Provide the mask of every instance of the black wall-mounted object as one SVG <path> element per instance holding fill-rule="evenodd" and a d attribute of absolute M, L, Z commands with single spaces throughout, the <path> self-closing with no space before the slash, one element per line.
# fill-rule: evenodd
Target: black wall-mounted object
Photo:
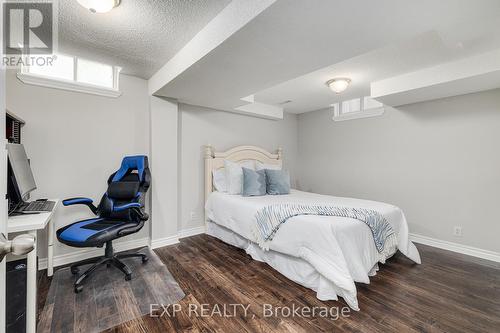
<path fill-rule="evenodd" d="M 7 110 L 6 115 L 6 139 L 11 143 L 16 143 L 20 144 L 21 142 L 21 130 L 25 123 L 24 121 Z"/>
<path fill-rule="evenodd" d="M 26 332 L 26 298 L 27 270 L 26 259 L 21 260 L 11 261 L 6 264 L 7 268 L 7 273 L 6 282 L 7 286 L 6 291 L 6 333 L 19 333 Z"/>

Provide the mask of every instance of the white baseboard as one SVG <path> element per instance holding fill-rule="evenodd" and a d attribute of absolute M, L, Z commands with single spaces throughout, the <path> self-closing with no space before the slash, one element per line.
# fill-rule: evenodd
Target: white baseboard
<path fill-rule="evenodd" d="M 54 256 L 54 267 L 65 265 L 80 261 L 85 259 L 104 255 L 104 250 L 101 248 L 95 248 L 91 249 L 88 249 L 76 251 L 70 253 Z M 149 239 L 147 238 L 138 239 L 130 240 L 114 243 L 113 246 L 116 251 L 125 251 L 149 245 Z M 39 266 L 39 270 L 47 269 L 47 258 L 43 258 L 38 261 Z"/>
<path fill-rule="evenodd" d="M 178 237 L 179 239 L 193 236 L 200 234 L 202 234 L 206 232 L 205 226 L 199 226 L 201 227 L 197 227 L 181 230 L 179 233 Z"/>
<path fill-rule="evenodd" d="M 457 243 L 441 240 L 429 237 L 416 234 L 410 234 L 410 238 L 413 242 L 422 244 L 446 250 L 459 253 L 476 257 L 496 262 L 500 262 L 500 253 L 469 246 Z"/>
<path fill-rule="evenodd" d="M 156 239 L 151 242 L 151 247 L 154 249 L 179 243 L 179 239 L 190 237 L 196 235 L 205 233 L 205 226 L 199 226 L 201 227 L 197 227 L 186 229 L 180 230 L 177 235 L 159 239 Z"/>
<path fill-rule="evenodd" d="M 166 246 L 173 245 L 179 243 L 179 239 L 178 235 L 173 235 L 175 236 L 170 236 L 165 238 L 155 239 L 151 241 L 151 248 L 154 249 Z"/>

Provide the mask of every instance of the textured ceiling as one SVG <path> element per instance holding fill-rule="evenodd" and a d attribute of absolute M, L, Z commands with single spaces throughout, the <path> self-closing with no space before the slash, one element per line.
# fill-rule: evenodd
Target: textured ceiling
<path fill-rule="evenodd" d="M 59 51 L 123 67 L 123 73 L 138 76 L 144 78 L 149 78 L 187 43 L 199 31 L 228 4 L 231 0 L 122 0 L 120 6 L 105 14 L 93 14 L 78 4 L 76 0 L 60 0 L 59 5 Z"/>

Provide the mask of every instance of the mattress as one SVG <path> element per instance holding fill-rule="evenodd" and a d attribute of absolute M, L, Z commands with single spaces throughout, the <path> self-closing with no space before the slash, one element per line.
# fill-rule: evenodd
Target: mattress
<path fill-rule="evenodd" d="M 336 300 L 340 295 L 355 310 L 359 309 L 354 282 L 369 283 L 369 276 L 373 275 L 379 263 L 384 263 L 387 258 L 383 256 L 377 251 L 370 228 L 363 222 L 350 218 L 327 216 L 298 216 L 291 218 L 280 227 L 269 247 L 269 251 L 265 251 L 256 245 L 252 230 L 257 212 L 268 205 L 290 203 L 315 204 L 362 208 L 375 210 L 384 216 L 396 232 L 398 239 L 398 249 L 416 263 L 420 263 L 420 257 L 416 248 L 408 239 L 408 229 L 405 217 L 401 209 L 393 205 L 373 201 L 329 196 L 293 190 L 289 195 L 248 197 L 217 192 L 211 193 L 206 204 L 206 217 L 220 228 L 213 235 L 227 242 L 239 238 L 248 241 L 248 244 L 232 244 L 246 250 L 254 259 L 266 262 L 292 280 L 316 291 L 320 300 Z M 230 237 L 224 230 L 235 234 Z M 301 272 L 297 277 L 297 272 Z"/>

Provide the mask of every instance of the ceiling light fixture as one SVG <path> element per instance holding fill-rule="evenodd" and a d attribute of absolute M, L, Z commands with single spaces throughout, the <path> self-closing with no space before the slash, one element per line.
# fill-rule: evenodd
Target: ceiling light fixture
<path fill-rule="evenodd" d="M 93 13 L 107 13 L 120 4 L 121 0 L 77 0 L 80 5 L 81 5 Z"/>
<path fill-rule="evenodd" d="M 349 85 L 352 81 L 348 78 L 335 78 L 326 82 L 326 85 L 333 91 L 338 94 L 346 90 Z"/>

